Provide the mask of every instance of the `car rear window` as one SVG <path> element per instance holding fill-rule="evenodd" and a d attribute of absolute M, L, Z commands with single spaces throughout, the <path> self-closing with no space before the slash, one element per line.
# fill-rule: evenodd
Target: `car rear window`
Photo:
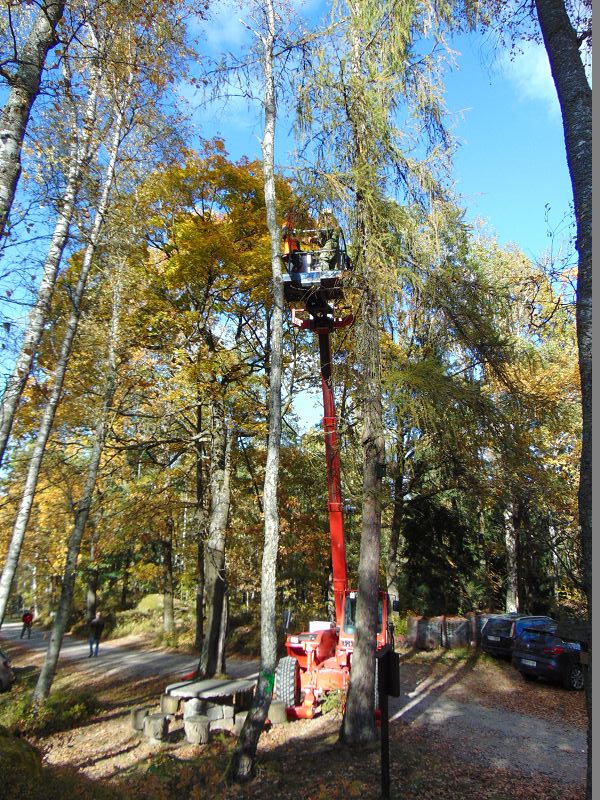
<path fill-rule="evenodd" d="M 522 632 L 519 638 L 523 642 L 545 644 L 551 644 L 549 643 L 558 638 L 554 636 L 554 629 L 545 630 L 541 630 L 526 628 Z"/>
<path fill-rule="evenodd" d="M 513 620 L 507 619 L 489 619 L 485 626 L 485 634 L 504 635 L 510 635 Z"/>

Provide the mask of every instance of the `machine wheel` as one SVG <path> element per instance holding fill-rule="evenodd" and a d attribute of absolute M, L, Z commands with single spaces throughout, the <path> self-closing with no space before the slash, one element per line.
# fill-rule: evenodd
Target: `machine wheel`
<path fill-rule="evenodd" d="M 573 690 L 580 690 L 584 689 L 585 683 L 585 675 L 583 667 L 579 664 L 574 664 L 569 669 L 565 677 L 564 682 L 565 688 Z"/>
<path fill-rule="evenodd" d="M 280 659 L 277 665 L 275 673 L 275 678 L 274 693 L 277 699 L 285 703 L 286 707 L 292 707 L 300 704 L 300 668 L 297 660 L 289 655 Z"/>

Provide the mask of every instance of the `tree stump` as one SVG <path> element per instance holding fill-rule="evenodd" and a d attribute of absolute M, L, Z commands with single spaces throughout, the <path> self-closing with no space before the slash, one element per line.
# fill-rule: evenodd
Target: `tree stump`
<path fill-rule="evenodd" d="M 210 721 L 205 715 L 193 715 L 187 717 L 184 721 L 184 728 L 187 741 L 192 744 L 204 744 L 208 742 Z"/>
<path fill-rule="evenodd" d="M 149 712 L 149 709 L 145 707 L 132 708 L 130 714 L 130 723 L 133 730 L 140 731 L 144 731 L 144 723 L 145 719 Z"/>
<path fill-rule="evenodd" d="M 206 701 L 196 698 L 191 698 L 184 703 L 184 720 L 189 717 L 199 715 L 203 715 L 207 705 Z"/>
<path fill-rule="evenodd" d="M 235 714 L 235 734 L 239 737 L 247 716 L 249 712 L 247 711 L 242 711 Z"/>
<path fill-rule="evenodd" d="M 169 715 L 174 715 L 178 711 L 179 705 L 179 698 L 167 694 L 163 694 L 160 699 L 160 703 L 161 713 Z"/>
<path fill-rule="evenodd" d="M 286 706 L 284 702 L 276 700 L 273 700 L 270 705 L 268 716 L 269 720 L 273 725 L 278 724 L 287 723 L 288 719 L 287 718 Z"/>
<path fill-rule="evenodd" d="M 161 713 L 153 713 L 146 716 L 144 720 L 144 735 L 149 738 L 151 742 L 156 743 L 165 740 L 168 730 L 168 725 L 169 721 L 166 715 Z"/>

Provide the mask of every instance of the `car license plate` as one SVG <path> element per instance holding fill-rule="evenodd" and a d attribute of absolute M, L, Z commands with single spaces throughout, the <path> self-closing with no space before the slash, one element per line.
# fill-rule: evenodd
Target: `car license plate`
<path fill-rule="evenodd" d="M 497 636 L 490 635 L 487 637 L 489 641 L 499 642 L 501 637 Z"/>
<path fill-rule="evenodd" d="M 524 665 L 534 667 L 536 666 L 536 661 L 527 659 L 522 659 L 521 662 Z"/>

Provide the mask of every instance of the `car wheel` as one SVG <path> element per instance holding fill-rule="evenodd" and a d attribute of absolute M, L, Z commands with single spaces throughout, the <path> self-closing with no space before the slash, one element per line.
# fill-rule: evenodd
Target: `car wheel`
<path fill-rule="evenodd" d="M 536 681 L 538 676 L 523 672 L 521 672 L 522 677 L 526 680 L 529 681 Z"/>
<path fill-rule="evenodd" d="M 575 664 L 570 667 L 565 677 L 564 682 L 565 688 L 572 690 L 582 690 L 585 686 L 585 674 L 581 665 Z"/>

